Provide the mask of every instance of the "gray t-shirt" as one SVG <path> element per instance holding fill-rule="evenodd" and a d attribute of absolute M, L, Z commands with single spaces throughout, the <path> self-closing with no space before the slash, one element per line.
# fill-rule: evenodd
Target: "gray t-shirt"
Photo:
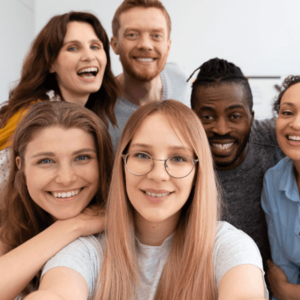
<path fill-rule="evenodd" d="M 187 78 L 188 77 L 183 68 L 178 65 L 174 63 L 167 63 L 160 75 L 162 82 L 162 101 L 169 99 L 177 100 L 190 107 L 191 85 L 186 82 Z M 116 104 L 115 109 L 115 113 L 118 125 L 119 128 L 114 128 L 108 119 L 109 126 L 109 130 L 112 140 L 114 151 L 116 151 L 119 141 L 122 132 L 124 128 L 127 121 L 134 111 L 136 111 L 139 106 L 134 104 L 122 97 L 119 97 Z"/>
<path fill-rule="evenodd" d="M 227 171 L 217 171 L 217 175 L 223 192 L 223 200 L 224 204 L 222 220 L 226 221 L 249 235 L 257 244 L 262 256 L 265 271 L 267 267 L 266 261 L 271 258 L 266 222 L 264 213 L 261 206 L 261 195 L 263 183 L 263 178 L 266 171 L 277 163 L 284 156 L 279 147 L 277 142 L 275 128 L 275 119 L 260 121 L 255 120 L 252 127 L 249 143 L 249 149 L 246 158 L 237 168 Z"/>
<path fill-rule="evenodd" d="M 258 249 L 252 239 L 243 232 L 235 228 L 226 222 L 218 222 L 213 253 L 214 275 L 215 284 L 217 288 L 224 274 L 232 268 L 239 265 L 248 264 L 254 265 L 261 269 L 263 274 L 262 260 Z M 80 238 L 71 243 L 63 249 L 47 262 L 42 271 L 42 276 L 51 269 L 57 267 L 67 267 L 72 269 L 81 274 L 87 283 L 89 291 L 89 299 L 92 299 L 92 295 L 95 289 L 105 246 L 105 235 L 99 235 L 98 239 L 94 236 Z M 161 275 L 172 245 L 173 239 L 173 234 L 165 240 L 161 246 L 149 246 L 141 244 L 138 240 L 136 241 L 137 253 L 140 281 L 137 287 L 137 299 L 142 300 L 153 299 Z M 265 296 L 267 300 L 268 293 L 265 287 Z"/>

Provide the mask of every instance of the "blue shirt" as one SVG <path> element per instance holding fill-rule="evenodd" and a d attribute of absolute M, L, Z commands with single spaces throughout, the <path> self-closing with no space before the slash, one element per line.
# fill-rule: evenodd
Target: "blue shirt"
<path fill-rule="evenodd" d="M 286 157 L 277 164 L 266 172 L 264 178 L 262 197 L 262 207 L 265 212 L 268 228 L 268 232 L 273 262 L 283 269 L 290 283 L 295 284 L 300 284 L 299 276 L 300 256 L 300 202 L 299 191 L 296 180 L 293 162 L 290 158 Z"/>

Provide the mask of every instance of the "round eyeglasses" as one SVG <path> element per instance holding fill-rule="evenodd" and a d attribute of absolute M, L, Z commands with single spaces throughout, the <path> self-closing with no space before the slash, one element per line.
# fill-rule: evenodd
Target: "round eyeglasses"
<path fill-rule="evenodd" d="M 123 154 L 122 157 L 124 159 L 126 168 L 128 171 L 134 175 L 140 176 L 144 175 L 148 173 L 153 169 L 154 161 L 164 161 L 164 166 L 166 171 L 171 177 L 178 178 L 183 178 L 189 175 L 192 171 L 195 165 L 198 161 L 198 159 L 194 159 L 188 156 L 184 155 L 173 155 L 166 159 L 155 159 L 148 154 L 144 152 L 140 152 L 136 151 L 137 152 L 131 152 L 127 154 Z"/>

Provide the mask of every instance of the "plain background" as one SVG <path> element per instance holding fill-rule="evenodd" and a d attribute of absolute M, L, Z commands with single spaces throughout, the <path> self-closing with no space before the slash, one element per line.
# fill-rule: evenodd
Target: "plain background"
<path fill-rule="evenodd" d="M 172 30 L 171 34 L 172 44 L 168 61 L 177 63 L 184 67 L 188 75 L 208 59 L 216 57 L 227 59 L 240 67 L 246 76 L 281 76 L 281 80 L 251 80 L 250 83 L 253 90 L 256 114 L 257 117 L 262 118 L 270 115 L 271 111 L 270 107 L 272 100 L 276 94 L 273 83 L 280 83 L 285 76 L 291 74 L 295 75 L 300 73 L 300 19 L 299 15 L 300 7 L 300 0 L 177 0 L 162 0 L 172 20 Z M 0 71 L 0 103 L 7 101 L 9 90 L 19 78 L 22 63 L 32 41 L 36 35 L 52 16 L 74 10 L 93 12 L 99 18 L 107 32 L 108 36 L 112 37 L 111 22 L 114 12 L 123 0 L 0 0 Z M 117 56 L 111 50 L 112 64 L 115 75 L 121 73 L 122 69 Z"/>

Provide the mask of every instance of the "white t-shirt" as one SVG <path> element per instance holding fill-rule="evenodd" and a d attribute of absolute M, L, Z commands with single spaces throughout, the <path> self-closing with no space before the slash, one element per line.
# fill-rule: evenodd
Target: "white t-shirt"
<path fill-rule="evenodd" d="M 226 222 L 218 222 L 213 254 L 214 274 L 214 278 L 217 289 L 222 278 L 227 271 L 236 266 L 246 264 L 251 264 L 256 266 L 262 270 L 262 277 L 264 273 L 262 265 L 262 261 L 260 253 L 256 245 L 248 235 Z M 63 249 L 47 262 L 42 271 L 42 276 L 52 268 L 61 266 L 70 268 L 81 274 L 87 283 L 89 291 L 89 299 L 92 299 L 92 295 L 95 289 L 105 246 L 105 236 L 100 234 L 98 237 L 92 236 L 80 238 L 71 243 Z M 173 242 L 173 234 L 165 240 L 161 246 L 149 246 L 141 244 L 137 239 L 137 244 L 136 242 L 140 281 L 137 287 L 137 299 L 142 300 L 153 299 L 162 272 Z M 268 292 L 265 286 L 265 298 L 268 299 Z"/>

